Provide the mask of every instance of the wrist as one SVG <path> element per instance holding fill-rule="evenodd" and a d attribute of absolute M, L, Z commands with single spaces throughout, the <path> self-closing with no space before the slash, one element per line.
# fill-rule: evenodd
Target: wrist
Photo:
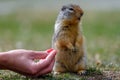
<path fill-rule="evenodd" d="M 0 66 L 1 68 L 3 64 L 3 67 L 5 63 L 6 65 L 7 59 L 7 52 L 1 52 L 0 55 Z"/>

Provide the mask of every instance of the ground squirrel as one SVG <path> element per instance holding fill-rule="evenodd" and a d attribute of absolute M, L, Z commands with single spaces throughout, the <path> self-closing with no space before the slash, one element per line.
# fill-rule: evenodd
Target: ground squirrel
<path fill-rule="evenodd" d="M 65 72 L 77 72 L 79 74 L 85 73 L 86 67 L 86 51 L 84 47 L 84 41 L 82 32 L 81 27 L 82 26 L 79 26 L 80 21 L 81 23 L 81 18 L 83 14 L 83 10 L 77 5 L 71 4 L 67 5 L 66 5 L 62 7 L 60 12 L 58 16 L 55 24 L 55 28 L 53 37 L 52 42 L 52 47 L 57 50 L 57 53 L 55 57 L 55 63 L 53 68 L 53 72 L 55 75 L 58 74 Z"/>

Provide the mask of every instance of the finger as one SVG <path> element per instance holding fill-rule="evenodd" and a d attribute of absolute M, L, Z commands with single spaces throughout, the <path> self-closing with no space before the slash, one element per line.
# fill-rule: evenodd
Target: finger
<path fill-rule="evenodd" d="M 46 58 L 47 61 L 53 60 L 56 54 L 56 50 L 53 50 L 53 52 L 52 50 Z"/>
<path fill-rule="evenodd" d="M 49 54 L 45 51 L 34 51 L 34 53 L 30 55 L 34 58 L 32 59 L 43 59 L 47 57 L 48 55 Z"/>
<path fill-rule="evenodd" d="M 52 60 L 51 64 L 42 70 L 38 73 L 35 75 L 38 76 L 43 75 L 51 72 L 53 68 L 55 60 Z"/>
<path fill-rule="evenodd" d="M 45 58 L 47 59 L 43 59 L 43 60 L 36 63 L 36 67 L 38 71 L 39 71 L 49 65 L 52 61 L 52 59 L 53 61 L 56 54 L 56 51 L 54 50 Z"/>

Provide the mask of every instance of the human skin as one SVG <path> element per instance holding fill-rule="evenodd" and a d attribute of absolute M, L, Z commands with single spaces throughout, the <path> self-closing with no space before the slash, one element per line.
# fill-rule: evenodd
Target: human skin
<path fill-rule="evenodd" d="M 52 71 L 52 70 L 54 63 L 54 58 L 56 54 L 56 51 L 52 49 L 50 49 L 46 51 L 36 51 L 30 50 L 20 49 L 16 49 L 18 50 L 13 50 L 5 52 L 0 52 L 0 69 L 4 70 L 8 69 L 6 70 L 11 70 L 18 73 L 28 76 L 38 76 L 46 74 Z M 34 60 L 36 59 L 40 61 L 35 62 Z"/>

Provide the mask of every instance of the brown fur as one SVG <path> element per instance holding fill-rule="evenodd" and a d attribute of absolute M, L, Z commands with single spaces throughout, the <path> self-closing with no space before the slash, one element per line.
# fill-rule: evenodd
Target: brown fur
<path fill-rule="evenodd" d="M 69 71 L 70 72 L 76 72 L 80 74 L 85 72 L 86 66 L 85 54 L 84 43 L 83 35 L 80 26 L 79 28 L 79 23 L 83 14 L 83 12 L 81 8 L 77 5 L 66 5 L 65 7 L 64 5 L 59 15 L 63 15 L 62 16 L 58 16 L 55 27 L 55 32 L 54 32 L 52 44 L 54 49 L 56 49 L 58 53 L 57 54 L 55 58 L 55 64 L 53 69 L 54 73 L 54 74 L 58 74 L 60 73 Z M 68 8 L 68 12 L 67 10 Z M 71 8 L 73 9 L 70 9 Z M 67 15 L 68 14 L 70 15 Z M 65 16 L 66 15 L 68 16 Z"/>

